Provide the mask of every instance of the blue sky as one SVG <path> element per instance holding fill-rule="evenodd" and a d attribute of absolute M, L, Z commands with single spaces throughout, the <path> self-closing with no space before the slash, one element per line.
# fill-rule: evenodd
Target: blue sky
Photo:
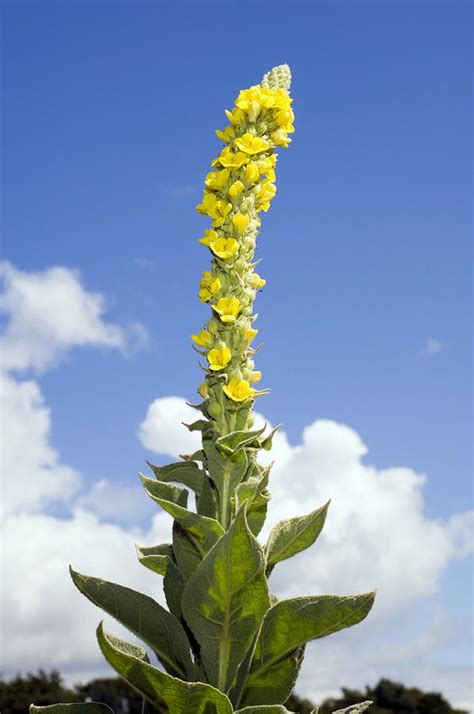
<path fill-rule="evenodd" d="M 255 83 L 273 65 L 288 61 L 292 69 L 296 132 L 291 147 L 279 156 L 278 195 L 265 219 L 259 250 L 267 286 L 258 300 L 260 334 L 265 344 L 257 362 L 272 393 L 260 407 L 274 424 L 283 420 L 290 442 L 297 443 L 304 427 L 319 417 L 350 424 L 370 447 L 365 461 L 380 468 L 399 465 L 430 475 L 424 493 L 426 514 L 437 520 L 466 509 L 471 501 L 470 311 L 471 229 L 470 137 L 472 124 L 470 85 L 471 4 L 466 2 L 174 2 L 4 3 L 4 158 L 3 225 L 5 257 L 21 271 L 42 271 L 56 264 L 80 270 L 83 287 L 106 296 L 109 319 L 121 324 L 143 322 L 150 334 L 150 345 L 125 358 L 115 351 L 79 349 L 68 354 L 59 367 L 41 376 L 41 389 L 53 415 L 52 445 L 91 483 L 104 476 L 124 485 L 134 479 L 146 454 L 135 433 L 151 400 L 168 394 L 193 398 L 201 375 L 187 337 L 206 320 L 207 311 L 196 299 L 197 283 L 208 258 L 197 240 L 207 223 L 193 211 L 210 161 L 220 148 L 212 130 L 225 124 L 224 113 L 240 88 Z M 441 600 L 469 616 L 469 569 L 456 563 L 444 583 Z"/>

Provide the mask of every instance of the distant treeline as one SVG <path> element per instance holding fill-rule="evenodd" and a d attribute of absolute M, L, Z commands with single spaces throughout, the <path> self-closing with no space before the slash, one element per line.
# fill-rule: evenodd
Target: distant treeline
<path fill-rule="evenodd" d="M 47 673 L 41 670 L 36 674 L 20 676 L 8 681 L 0 680 L 0 714 L 27 714 L 30 703 L 45 705 L 61 702 L 73 702 L 96 701 L 108 704 L 116 714 L 142 714 L 142 699 L 122 680 L 115 678 L 96 679 L 86 684 L 68 688 L 64 686 L 61 675 L 55 671 Z M 369 699 L 375 704 L 369 710 L 370 714 L 469 714 L 465 711 L 453 709 L 441 695 L 436 693 L 425 693 L 415 688 L 407 688 L 403 685 L 383 679 L 373 688 L 367 687 L 364 692 L 344 689 L 341 697 L 324 701 L 320 707 L 319 714 L 330 714 L 335 710 Z M 306 699 L 304 700 L 293 694 L 287 704 L 289 709 L 300 714 L 309 714 L 316 704 Z"/>

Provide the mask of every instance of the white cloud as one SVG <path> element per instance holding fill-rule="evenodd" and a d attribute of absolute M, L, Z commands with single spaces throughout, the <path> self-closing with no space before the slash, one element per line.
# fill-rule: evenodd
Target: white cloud
<path fill-rule="evenodd" d="M 96 574 L 122 579 L 124 559 L 135 565 L 133 542 L 138 534 L 111 524 L 101 523 L 95 515 L 75 507 L 72 517 L 55 517 L 44 512 L 54 503 L 68 513 L 75 499 L 86 504 L 90 510 L 105 512 L 108 486 L 101 481 L 84 497 L 81 476 L 75 469 L 61 462 L 60 454 L 51 446 L 51 414 L 36 380 L 15 380 L 8 370 L 35 369 L 39 371 L 52 367 L 64 352 L 79 345 L 104 346 L 127 351 L 127 336 L 123 329 L 103 319 L 104 301 L 101 295 L 89 293 L 83 288 L 76 273 L 62 267 L 35 273 L 24 273 L 4 263 L 0 269 L 4 290 L 0 298 L 0 309 L 7 315 L 8 321 L 2 339 L 5 373 L 1 374 L 2 458 L 2 598 L 0 631 L 8 660 L 2 664 L 2 673 L 6 675 L 43 666 L 48 669 L 54 665 L 80 673 L 83 663 L 89 675 L 93 675 L 97 666 L 107 672 L 94 645 L 94 626 L 100 617 L 73 588 L 67 573 L 68 562 Z M 159 513 L 153 520 L 146 544 L 169 533 L 168 518 Z M 132 489 L 115 488 L 114 507 L 122 506 L 125 498 L 133 506 Z M 151 588 L 157 581 L 140 566 L 135 581 Z M 131 331 L 143 338 L 143 328 L 138 324 Z M 71 596 L 77 599 L 71 608 Z"/>
<path fill-rule="evenodd" d="M 79 488 L 80 480 L 79 474 L 71 467 L 61 464 L 58 453 L 50 444 L 51 417 L 38 385 L 35 381 L 18 382 L 5 375 L 0 375 L 2 427 L 2 454 L 1 459 L 3 476 L 1 509 L 5 513 L 38 511 L 55 501 L 68 502 Z"/>
<path fill-rule="evenodd" d="M 95 638 L 95 628 L 104 615 L 81 595 L 73 585 L 68 573 L 68 564 L 72 564 L 75 570 L 125 584 L 157 598 L 161 589 L 160 578 L 137 563 L 133 543 L 137 540 L 140 544 L 166 541 L 169 536 L 169 518 L 163 514 L 157 515 L 147 536 L 137 530 L 125 530 L 118 526 L 100 522 L 95 516 L 77 508 L 72 518 L 61 519 L 40 513 L 15 515 L 8 518 L 4 525 L 2 612 L 1 628 L 5 655 L 9 656 L 2 666 L 3 675 L 11 675 L 18 671 L 57 667 L 70 675 L 70 681 L 90 677 L 110 671 L 98 650 Z M 124 633 L 116 622 L 110 622 L 111 631 Z"/>
<path fill-rule="evenodd" d="M 64 267 L 53 267 L 39 272 L 22 272 L 6 262 L 0 266 L 0 278 L 3 284 L 3 291 L 0 297 L 0 311 L 7 316 L 8 322 L 0 343 L 3 355 L 2 364 L 4 370 L 20 370 L 33 369 L 40 372 L 54 365 L 66 350 L 79 346 L 90 346 L 120 349 L 126 351 L 129 346 L 129 330 L 112 323 L 104 321 L 105 301 L 101 294 L 85 291 L 77 272 Z M 131 326 L 132 348 L 138 336 L 142 346 L 146 338 L 146 328 L 138 322 Z"/>
<path fill-rule="evenodd" d="M 87 493 L 76 501 L 78 505 L 87 512 L 91 512 L 101 520 L 119 521 L 121 524 L 142 522 L 149 517 L 156 508 L 150 500 L 146 498 L 143 489 L 136 478 L 137 484 L 119 484 L 108 479 L 103 478 L 93 484 Z"/>
<path fill-rule="evenodd" d="M 150 451 L 177 458 L 179 454 L 192 453 L 199 448 L 200 436 L 198 432 L 190 432 L 183 424 L 190 424 L 198 419 L 198 412 L 187 404 L 183 398 L 171 396 L 154 400 L 148 407 L 145 418 L 139 427 L 138 436 L 143 446 Z"/>
<path fill-rule="evenodd" d="M 426 358 L 432 357 L 438 354 L 446 349 L 446 344 L 437 338 L 430 337 L 426 339 L 424 344 L 418 353 L 419 357 Z"/>

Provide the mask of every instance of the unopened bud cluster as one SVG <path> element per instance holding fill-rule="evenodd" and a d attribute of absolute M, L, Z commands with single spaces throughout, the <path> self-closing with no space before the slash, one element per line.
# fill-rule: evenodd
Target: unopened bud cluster
<path fill-rule="evenodd" d="M 276 148 L 289 146 L 294 117 L 288 90 L 291 78 L 287 65 L 282 65 L 267 74 L 261 84 L 241 91 L 232 111 L 226 111 L 229 124 L 222 130 L 217 130 L 216 135 L 225 145 L 218 157 L 211 163 L 213 170 L 206 175 L 203 199 L 196 210 L 212 219 L 212 227 L 205 230 L 200 242 L 209 249 L 212 257 L 210 269 L 204 272 L 199 287 L 199 299 L 212 308 L 212 317 L 200 332 L 191 337 L 206 359 L 206 378 L 198 391 L 203 399 L 202 410 L 214 423 L 217 432 L 224 433 L 248 427 L 250 411 L 254 399 L 267 391 L 254 388 L 261 378 L 261 373 L 254 368 L 252 343 L 258 332 L 254 326 L 253 307 L 257 291 L 264 287 L 266 281 L 255 271 L 254 256 L 257 236 L 261 222 L 259 213 L 267 211 L 276 192 L 275 180 Z"/>

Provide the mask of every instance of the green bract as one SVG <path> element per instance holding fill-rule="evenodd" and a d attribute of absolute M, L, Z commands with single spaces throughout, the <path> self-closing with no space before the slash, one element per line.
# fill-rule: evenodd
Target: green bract
<path fill-rule="evenodd" d="M 272 529 L 266 545 L 257 540 L 267 515 L 270 467 L 260 465 L 259 450 L 270 450 L 274 431 L 253 427 L 253 401 L 267 391 L 253 388 L 262 376 L 254 367 L 252 341 L 255 337 L 253 306 L 257 292 L 266 282 L 255 271 L 254 255 L 261 212 L 267 211 L 275 194 L 275 148 L 288 146 L 293 128 L 289 69 L 285 64 L 268 72 L 260 84 L 241 92 L 229 117 L 230 125 L 217 133 L 226 145 L 212 165 L 215 170 L 207 175 L 204 197 L 197 210 L 213 220 L 201 241 L 211 253 L 211 268 L 201 278 L 199 298 L 211 308 L 211 318 L 193 339 L 197 350 L 207 360 L 205 381 L 198 390 L 203 401 L 195 406 L 201 415 L 188 429 L 201 432 L 202 448 L 167 466 L 151 466 L 153 478 L 139 474 L 146 494 L 173 520 L 171 543 L 136 548 L 139 562 L 162 579 L 168 610 L 149 597 L 120 585 L 71 571 L 74 584 L 90 600 L 134 634 L 158 660 L 160 667 L 151 664 L 146 650 L 106 633 L 100 624 L 97 631 L 99 647 L 112 668 L 143 696 L 145 711 L 172 714 L 282 714 L 299 672 L 307 643 L 361 622 L 372 608 L 374 593 L 346 596 L 309 596 L 280 601 L 268 590 L 272 569 L 285 567 L 283 562 L 314 544 L 325 523 L 329 502 L 305 515 L 284 520 Z M 71 714 L 106 714 L 111 709 L 95 702 L 30 708 L 32 713 Z M 365 711 L 370 701 L 342 710 L 348 714 Z"/>

